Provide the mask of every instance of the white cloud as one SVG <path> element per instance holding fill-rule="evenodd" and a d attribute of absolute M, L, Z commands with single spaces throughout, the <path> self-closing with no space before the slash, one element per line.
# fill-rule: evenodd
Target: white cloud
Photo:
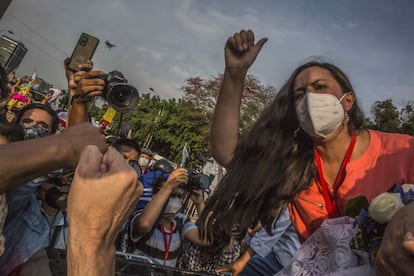
<path fill-rule="evenodd" d="M 169 67 L 169 71 L 173 73 L 178 77 L 184 79 L 190 78 L 192 76 L 189 73 L 178 66 L 176 65 L 174 65 Z"/>
<path fill-rule="evenodd" d="M 331 25 L 334 29 L 338 30 L 342 30 L 343 29 L 342 26 L 336 23 L 332 23 Z"/>
<path fill-rule="evenodd" d="M 163 52 L 152 49 L 150 49 L 139 47 L 138 50 L 139 51 L 144 55 L 148 55 L 149 56 L 153 59 L 157 61 L 162 61 L 165 56 L 169 54 L 164 52 Z"/>
<path fill-rule="evenodd" d="M 357 27 L 358 25 L 359 24 L 355 22 L 351 22 L 349 21 L 345 23 L 347 27 L 352 29 Z"/>

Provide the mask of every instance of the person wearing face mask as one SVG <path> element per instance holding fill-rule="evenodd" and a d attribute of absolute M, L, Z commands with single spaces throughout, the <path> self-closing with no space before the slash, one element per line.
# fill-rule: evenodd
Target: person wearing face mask
<path fill-rule="evenodd" d="M 144 175 L 149 172 L 150 168 L 149 167 L 150 163 L 153 159 L 153 152 L 148 148 L 143 148 L 142 147 L 140 156 L 138 160 L 138 163 L 141 168 L 142 174 Z"/>
<path fill-rule="evenodd" d="M 19 141 L 23 140 L 24 135 L 23 131 L 20 127 L 10 123 L 6 122 L 0 122 L 0 145 L 8 144 L 15 141 Z M 2 232 L 4 224 L 5 223 L 8 211 L 8 206 L 6 197 L 6 193 L 0 193 L 0 257 L 2 256 L 5 249 L 5 238 Z"/>
<path fill-rule="evenodd" d="M 414 183 L 414 138 L 406 135 L 376 131 L 363 128 L 364 115 L 357 103 L 356 93 L 346 75 L 335 65 L 317 60 L 303 64 L 296 69 L 279 91 L 274 100 L 263 112 L 249 131 L 239 136 L 240 108 L 246 74 L 267 40 L 263 38 L 256 42 L 252 30 L 243 30 L 228 39 L 225 45 L 225 71 L 213 118 L 210 140 L 212 157 L 228 170 L 217 191 L 208 200 L 199 222 L 207 225 L 204 234 L 212 232 L 214 236 L 230 237 L 232 227 L 236 224 L 245 232 L 253 218 L 258 218 L 269 232 L 273 220 L 279 216 L 287 205 L 291 220 L 301 240 L 305 241 L 322 223 L 325 219 L 343 216 L 347 201 L 357 196 L 365 196 L 369 200 L 386 191 L 395 183 Z M 403 275 L 412 273 L 414 251 L 409 245 L 413 243 L 414 217 L 400 216 L 389 224 L 377 256 L 376 269 L 378 273 Z M 410 203 L 399 211 L 408 214 L 414 205 Z M 397 252 L 400 258 L 393 258 Z"/>
<path fill-rule="evenodd" d="M 146 148 L 142 148 L 138 160 L 138 165 L 141 170 L 141 174 L 139 178 L 140 182 L 142 183 L 144 188 L 143 193 L 136 205 L 136 210 L 142 210 L 149 201 L 151 200 L 153 192 L 153 184 L 155 179 L 159 176 L 159 172 L 152 170 L 151 167 L 150 162 L 154 161 L 153 157 L 153 153 L 150 149 Z"/>
<path fill-rule="evenodd" d="M 33 270 L 42 275 L 50 275 L 45 248 L 49 245 L 49 234 L 50 228 L 48 218 L 42 209 L 40 201 L 36 198 L 36 189 L 45 182 L 45 177 L 38 177 L 25 184 L 18 187 L 7 192 L 6 197 L 9 205 L 8 214 L 4 227 L 4 235 L 6 239 L 6 249 L 0 261 L 0 274 L 6 274 L 16 269 L 22 273 Z M 22 108 L 16 117 L 16 124 L 20 125 L 23 129 L 25 140 L 35 139 L 54 134 L 58 126 L 58 117 L 56 113 L 48 104 L 32 103 Z"/>
<path fill-rule="evenodd" d="M 188 183 L 188 174 L 187 169 L 181 168 L 174 170 L 170 169 L 171 173 L 169 175 L 162 172 L 155 182 L 153 192 L 154 194 L 152 200 L 147 204 L 143 210 L 135 212 L 132 217 L 130 227 L 130 236 L 133 243 L 133 247 L 130 253 L 144 255 L 150 258 L 160 264 L 170 266 L 176 266 L 179 249 L 181 245 L 181 239 L 185 238 L 196 244 L 203 245 L 208 245 L 208 243 L 200 238 L 198 228 L 182 211 L 182 198 L 185 191 L 178 186 Z M 196 206 L 197 211 L 201 213 L 204 207 L 204 203 L 201 190 L 192 192 L 191 198 Z"/>
<path fill-rule="evenodd" d="M 21 109 L 19 113 L 16 115 L 15 122 L 20 125 L 24 128 L 25 136 L 25 140 L 35 138 L 44 137 L 48 135 L 55 134 L 58 128 L 59 122 L 59 118 L 55 110 L 54 110 L 47 104 L 35 103 L 27 105 Z"/>
<path fill-rule="evenodd" d="M 7 221 L 4 226 L 4 236 L 7 236 L 4 253 L 0 243 L 0 250 L 2 254 L 0 261 L 0 275 L 50 275 L 49 267 L 43 248 L 48 245 L 49 230 L 45 216 L 40 208 L 39 202 L 32 197 L 41 177 L 52 171 L 62 168 L 74 169 L 77 165 L 83 148 L 89 145 L 95 145 L 103 155 L 107 150 L 104 138 L 98 129 L 87 123 L 80 124 L 67 130 L 60 135 L 50 135 L 36 139 L 22 141 L 25 134 L 20 124 L 13 123 L 12 127 L 17 129 L 17 135 L 13 135 L 10 129 L 5 128 L 1 123 L 2 135 L 8 143 L 0 146 L 0 194 L 6 194 L 8 201 L 8 211 Z M 40 126 L 44 123 L 48 124 L 49 134 L 53 134 L 58 125 L 51 109 L 42 105 L 31 105 L 32 109 L 26 106 L 25 111 L 19 111 L 21 118 L 33 120 L 30 122 L 25 120 L 26 125 L 35 124 Z M 0 83 L 1 97 L 6 96 L 2 93 L 7 91 L 7 77 L 2 73 L 2 68 L 0 65 Z M 72 258 L 73 264 L 84 264 L 83 259 L 76 256 Z M 124 191 L 123 195 L 135 199 L 129 193 Z M 3 205 L 0 213 L 4 214 L 6 210 Z M 46 111 L 50 116 L 45 115 L 42 111 Z M 85 238 L 90 240 L 90 236 L 84 235 Z M 80 199 L 74 195 L 73 199 Z"/>
<path fill-rule="evenodd" d="M 137 177 L 140 178 L 142 174 L 140 167 L 137 160 L 139 155 L 140 155 L 141 149 L 137 142 L 135 140 L 127 138 L 118 138 L 112 143 L 112 147 L 113 147 L 122 154 L 125 160 L 129 165 L 133 167 L 137 174 Z"/>

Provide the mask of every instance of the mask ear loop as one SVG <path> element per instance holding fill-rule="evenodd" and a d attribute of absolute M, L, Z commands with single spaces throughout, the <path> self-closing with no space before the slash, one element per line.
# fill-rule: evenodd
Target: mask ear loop
<path fill-rule="evenodd" d="M 344 110 L 344 115 L 343 126 L 345 126 L 349 121 L 349 110 Z M 346 93 L 338 100 L 338 103 L 341 103 L 342 101 L 348 93 L 353 93 L 350 91 Z"/>
<path fill-rule="evenodd" d="M 348 123 L 350 119 L 349 116 L 349 110 L 345 110 L 344 113 L 344 118 L 342 123 L 342 127 L 343 126 L 345 127 Z"/>

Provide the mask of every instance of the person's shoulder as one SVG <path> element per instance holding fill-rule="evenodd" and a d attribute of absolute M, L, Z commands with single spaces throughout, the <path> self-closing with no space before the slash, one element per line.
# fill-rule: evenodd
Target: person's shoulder
<path fill-rule="evenodd" d="M 414 151 L 414 137 L 410 135 L 399 133 L 391 133 L 375 130 L 369 130 L 370 136 L 370 144 L 373 145 L 379 146 L 385 150 L 390 150 L 403 149 L 405 148 Z"/>
<path fill-rule="evenodd" d="M 392 141 L 401 142 L 408 141 L 413 142 L 414 140 L 414 136 L 413 136 L 406 134 L 399 133 L 385 132 L 377 130 L 374 130 L 370 129 L 369 132 L 371 137 L 379 138 L 380 139 L 384 141 Z"/>
<path fill-rule="evenodd" d="M 414 139 L 414 136 L 409 135 L 407 134 L 392 132 L 386 132 L 378 130 L 368 129 L 370 130 L 368 130 L 371 135 L 373 134 L 379 136 L 379 137 L 383 137 L 391 139 L 395 137 L 404 137 L 407 139 Z"/>

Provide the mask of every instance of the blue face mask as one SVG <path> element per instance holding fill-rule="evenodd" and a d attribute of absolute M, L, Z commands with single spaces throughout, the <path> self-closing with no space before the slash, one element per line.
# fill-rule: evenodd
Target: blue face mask
<path fill-rule="evenodd" d="M 43 137 L 48 135 L 49 133 L 49 131 L 45 129 L 40 127 L 35 124 L 36 125 L 26 126 L 23 127 L 25 135 L 24 138 L 26 140 Z"/>

